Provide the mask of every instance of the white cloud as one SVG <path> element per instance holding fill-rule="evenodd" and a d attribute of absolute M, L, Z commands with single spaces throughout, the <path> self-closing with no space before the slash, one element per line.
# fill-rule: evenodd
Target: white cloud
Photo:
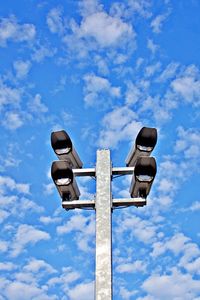
<path fill-rule="evenodd" d="M 130 9 L 134 10 L 133 11 L 146 18 L 148 18 L 153 14 L 150 11 L 151 5 L 152 5 L 151 1 L 145 0 L 137 0 L 131 1 L 133 0 L 128 0 L 128 2 Z"/>
<path fill-rule="evenodd" d="M 9 167 L 18 167 L 21 162 L 22 161 L 18 158 L 16 158 L 16 145 L 12 144 L 14 143 L 9 143 L 11 144 L 8 144 L 7 149 L 7 153 L 6 157 L 2 155 L 1 157 L 0 155 L 0 160 L 2 163 L 3 170 L 7 169 Z"/>
<path fill-rule="evenodd" d="M 161 14 L 157 16 L 152 20 L 151 25 L 152 29 L 154 33 L 160 33 L 164 22 L 168 16 L 170 14 L 168 13 L 164 14 Z"/>
<path fill-rule="evenodd" d="M 197 202 L 192 203 L 190 207 L 188 208 L 192 211 L 196 211 L 200 210 L 200 201 L 195 201 Z"/>
<path fill-rule="evenodd" d="M 41 215 L 40 220 L 41 222 L 46 225 L 60 222 L 61 218 L 57 217 L 42 216 Z"/>
<path fill-rule="evenodd" d="M 17 20 L 14 16 L 10 16 L 9 18 L 1 18 L 0 21 L 0 46 L 6 46 L 7 42 L 11 40 L 18 42 L 26 42 L 31 41 L 35 38 L 36 32 L 35 26 L 32 24 L 19 24 Z"/>
<path fill-rule="evenodd" d="M 197 244 L 193 243 L 190 239 L 187 244 L 186 242 L 183 248 L 183 253 L 182 257 L 181 257 L 179 262 L 179 266 L 187 270 L 188 269 L 192 266 L 192 272 L 197 271 L 197 273 L 199 273 L 199 269 L 195 270 L 196 263 L 198 262 L 200 255 L 200 249 Z"/>
<path fill-rule="evenodd" d="M 81 214 L 79 213 L 80 214 L 76 214 L 70 218 L 70 220 L 65 224 L 57 227 L 57 232 L 59 235 L 67 233 L 69 233 L 74 230 L 83 230 L 83 229 L 85 226 L 88 219 Z"/>
<path fill-rule="evenodd" d="M 104 76 L 109 74 L 109 71 L 108 62 L 106 58 L 99 55 L 96 55 L 94 59 L 98 69 L 98 73 L 103 75 Z"/>
<path fill-rule="evenodd" d="M 120 264 L 116 267 L 116 271 L 119 273 L 127 273 L 142 272 L 146 272 L 146 265 L 143 261 L 137 260 L 135 262 L 131 263 L 124 263 Z"/>
<path fill-rule="evenodd" d="M 16 234 L 14 238 L 11 246 L 11 250 L 10 255 L 13 257 L 15 257 L 19 255 L 24 249 L 27 245 L 33 245 L 42 240 L 48 240 L 50 239 L 50 235 L 47 232 L 37 229 L 33 226 L 25 224 L 21 224 L 18 228 Z"/>
<path fill-rule="evenodd" d="M 131 81 L 127 83 L 126 100 L 127 105 L 131 105 L 136 103 L 140 100 L 142 96 L 142 92 L 138 86 L 134 84 Z"/>
<path fill-rule="evenodd" d="M 185 236 L 181 233 L 178 233 L 176 234 L 165 242 L 157 242 L 153 244 L 153 251 L 151 255 L 154 257 L 156 257 L 160 255 L 165 253 L 167 250 L 171 250 L 175 255 L 177 255 L 184 251 L 185 245 L 188 241 L 189 243 L 189 238 Z"/>
<path fill-rule="evenodd" d="M 19 272 L 15 273 L 15 281 L 17 281 L 30 284 L 36 284 L 36 283 L 38 279 L 38 277 L 42 276 L 41 275 L 41 273 L 38 275 L 40 276 L 35 276 L 37 275 L 32 272 L 28 272 L 18 271 Z"/>
<path fill-rule="evenodd" d="M 52 48 L 52 50 L 50 46 L 48 46 L 38 45 L 33 48 L 32 60 L 37 62 L 38 63 L 42 62 L 46 57 L 52 57 L 56 54 L 57 50 L 56 48 Z"/>
<path fill-rule="evenodd" d="M 179 262 L 176 263 L 177 266 L 183 268 L 188 272 L 194 274 L 199 274 L 200 258 L 200 250 L 197 244 L 191 242 L 190 238 L 189 238 L 182 233 L 176 233 L 175 235 L 161 242 L 155 242 L 153 245 L 153 250 L 151 254 L 151 256 L 155 258 L 161 255 L 164 255 L 167 251 L 171 251 L 176 257 L 179 257 Z"/>
<path fill-rule="evenodd" d="M 65 76 L 61 76 L 61 78 L 60 78 L 58 83 L 56 84 L 56 88 L 54 89 L 53 94 L 56 94 L 64 90 L 65 90 L 66 87 L 68 83 L 68 78 Z"/>
<path fill-rule="evenodd" d="M 159 179 L 157 182 L 157 189 L 161 196 L 174 197 L 175 194 L 180 187 L 181 184 L 189 178 L 194 170 L 199 173 L 199 165 L 200 143 L 199 130 L 194 128 L 185 129 L 181 126 L 179 126 L 176 131 L 177 131 L 177 138 L 174 142 L 174 155 L 166 157 L 164 161 L 160 163 Z M 176 176 L 173 175 L 176 174 Z"/>
<path fill-rule="evenodd" d="M 13 105 L 17 107 L 19 104 L 21 97 L 22 91 L 19 89 L 11 87 L 2 82 L 2 80 L 0 80 L 0 110 L 5 106 L 9 105 Z"/>
<path fill-rule="evenodd" d="M 0 176 L 0 193 L 4 193 L 5 191 L 5 187 L 9 189 L 10 190 L 16 190 L 20 193 L 29 194 L 30 192 L 30 185 L 28 184 L 17 183 L 15 180 L 10 177 L 6 176 Z"/>
<path fill-rule="evenodd" d="M 177 130 L 178 138 L 175 144 L 174 151 L 177 153 L 184 153 L 185 158 L 189 160 L 196 159 L 198 159 L 200 154 L 200 134 L 199 130 L 191 128 L 185 129 L 181 126 L 177 128 Z"/>
<path fill-rule="evenodd" d="M 28 263 L 28 264 L 24 266 L 23 270 L 26 272 L 36 273 L 40 272 L 38 273 L 44 272 L 49 274 L 57 272 L 51 265 L 47 263 L 43 260 L 39 260 L 34 258 L 31 258 Z"/>
<path fill-rule="evenodd" d="M 99 70 L 104 70 L 102 74 L 107 74 L 108 68 L 102 61 L 95 62 L 95 58 L 93 55 L 94 51 L 102 56 L 101 49 L 107 49 L 106 57 L 108 58 L 108 62 L 113 61 L 113 63 L 122 64 L 130 55 L 136 47 L 135 32 L 131 24 L 125 21 L 126 18 L 121 18 L 115 14 L 110 14 L 103 9 L 103 6 L 94 0 L 87 0 L 79 2 L 79 6 L 82 17 L 79 23 L 74 19 L 67 20 L 63 17 L 60 9 L 56 8 L 49 12 L 48 18 L 47 18 L 50 30 L 55 33 L 60 34 L 62 42 L 64 43 L 67 54 L 67 58 L 61 61 L 69 63 L 72 57 L 76 60 L 82 61 L 87 64 L 88 62 L 86 58 L 92 61 L 99 66 Z M 117 53 L 115 49 L 121 49 L 123 53 Z"/>
<path fill-rule="evenodd" d="M 152 5 L 151 1 L 145 0 L 129 0 L 126 2 L 114 2 L 113 3 L 111 7 L 110 11 L 113 16 L 116 16 L 130 19 L 137 15 L 141 16 L 145 18 L 149 18 L 152 14 L 150 11 L 151 5 Z M 125 3 L 126 3 L 128 4 L 126 5 Z"/>
<path fill-rule="evenodd" d="M 140 57 L 136 60 L 135 67 L 137 71 L 141 66 L 142 66 L 144 62 L 144 58 Z"/>
<path fill-rule="evenodd" d="M 135 290 L 130 291 L 123 287 L 120 287 L 120 295 L 122 298 L 122 299 L 126 300 L 130 300 L 132 296 L 133 296 L 138 292 Z"/>
<path fill-rule="evenodd" d="M 100 138 L 98 142 L 99 145 L 104 148 L 116 148 L 119 142 L 124 140 L 133 141 L 136 136 L 136 135 L 141 127 L 142 127 L 140 122 L 136 121 L 137 117 L 135 113 L 130 109 L 124 106 L 125 107 L 119 107 L 110 112 L 106 114 L 103 120 L 103 128 L 100 133 Z"/>
<path fill-rule="evenodd" d="M 159 76 L 157 79 L 158 82 L 164 82 L 170 79 L 171 79 L 176 76 L 176 73 L 179 66 L 179 63 L 171 62 L 171 63 L 167 65 L 167 66 Z"/>
<path fill-rule="evenodd" d="M 8 298 L 6 299 L 15 300 L 27 299 L 40 300 L 54 300 L 58 299 L 57 296 L 48 296 L 46 293 L 45 286 L 44 286 L 41 288 L 39 287 L 35 284 L 26 283 L 18 281 L 9 281 L 11 282 L 7 282 L 6 286 L 4 288 L 3 295 Z"/>
<path fill-rule="evenodd" d="M 130 109 L 124 106 L 125 107 L 119 107 L 115 109 L 109 113 L 104 117 L 103 122 L 106 127 L 111 129 L 114 130 L 120 130 L 133 120 L 135 117 L 136 119 L 136 114 Z"/>
<path fill-rule="evenodd" d="M 77 183 L 80 191 L 81 197 L 81 199 L 94 199 L 95 195 L 94 196 L 94 191 L 93 193 L 88 190 L 92 189 L 92 183 L 94 187 L 94 181 L 93 179 L 91 183 L 91 177 L 84 176 L 86 177 L 81 177 L 77 178 Z"/>
<path fill-rule="evenodd" d="M 36 213 L 42 213 L 44 210 L 44 208 L 33 201 L 30 200 L 22 196 L 10 195 L 8 196 L 0 195 L 0 204 L 2 208 L 0 211 L 1 220 L 0 223 L 5 221 L 5 219 L 12 215 L 13 216 L 17 218 L 22 218 L 26 215 Z M 16 195 L 16 188 L 13 188 L 13 191 Z M 20 189 L 24 190 L 24 187 L 20 187 Z M 5 193 L 5 190 L 0 192 Z"/>
<path fill-rule="evenodd" d="M 184 268 L 190 273 L 200 275 L 200 257 L 197 258 L 191 262 L 186 263 L 184 264 Z"/>
<path fill-rule="evenodd" d="M 48 107 L 43 103 L 42 102 L 41 100 L 42 98 L 40 94 L 36 94 L 32 101 L 29 103 L 29 107 L 31 111 L 39 114 L 40 113 L 46 113 L 48 111 Z"/>
<path fill-rule="evenodd" d="M 44 212 L 44 207 L 40 206 L 35 202 L 28 199 L 24 197 L 21 198 L 16 200 L 18 201 L 14 203 L 14 204 L 10 210 L 11 212 L 17 216 L 24 217 L 25 214 L 30 213 L 40 213 Z"/>
<path fill-rule="evenodd" d="M 117 54 L 115 60 L 115 64 L 120 65 L 125 63 L 128 59 L 128 55 L 122 54 Z"/>
<path fill-rule="evenodd" d="M 5 115 L 5 118 L 2 123 L 5 128 L 11 130 L 15 130 L 21 127 L 23 124 L 22 116 L 17 112 L 13 112 L 15 111 L 11 112 L 7 112 Z"/>
<path fill-rule="evenodd" d="M 142 219 L 140 217 L 136 216 L 131 213 L 124 216 L 124 217 L 121 221 L 121 226 L 117 228 L 116 232 L 117 236 L 118 234 L 122 234 L 126 232 L 130 232 L 131 237 L 135 237 L 140 241 L 146 244 L 151 243 L 155 240 L 156 236 L 157 236 L 158 224 L 155 225 L 154 223 L 148 220 Z"/>
<path fill-rule="evenodd" d="M 199 104 L 198 97 L 199 99 L 200 91 L 200 82 L 191 77 L 184 77 L 176 79 L 172 82 L 172 87 L 174 91 L 181 95 L 187 102 L 195 102 L 195 98 L 197 101 L 196 105 Z M 195 106 L 195 103 L 194 104 Z"/>
<path fill-rule="evenodd" d="M 61 115 L 63 120 L 64 124 L 68 126 L 72 124 L 74 124 L 74 116 L 71 114 L 65 111 L 62 111 Z"/>
<path fill-rule="evenodd" d="M 58 272 L 49 265 L 49 264 L 42 260 L 38 260 L 34 258 L 31 258 L 28 263 L 23 267 L 21 272 L 21 267 L 15 264 L 10 262 L 0 263 L 0 270 L 6 272 L 13 272 L 8 274 L 6 280 L 2 275 L 0 286 L 2 299 L 29 299 L 50 300 L 54 300 L 58 299 L 56 295 L 51 295 L 51 296 L 47 294 L 48 290 L 47 284 L 41 284 L 40 282 L 43 276 L 47 276 L 56 272 Z"/>
<path fill-rule="evenodd" d="M 93 300 L 94 298 L 94 282 L 91 282 L 87 283 L 83 283 L 79 284 L 72 288 L 71 289 L 68 294 L 71 300 Z"/>
<path fill-rule="evenodd" d="M 159 62 L 156 63 L 148 66 L 147 66 L 145 70 L 145 76 L 148 77 L 152 76 L 157 72 L 159 71 L 161 67 L 161 63 Z"/>
<path fill-rule="evenodd" d="M 200 72 L 198 68 L 194 65 L 190 65 L 183 70 L 177 78 L 172 81 L 171 84 L 172 89 L 177 95 L 182 97 L 186 103 L 192 103 L 195 107 L 199 106 L 200 102 Z"/>
<path fill-rule="evenodd" d="M 104 5 L 99 4 L 99 1 L 97 0 L 83 0 L 79 2 L 79 7 L 81 15 L 84 17 L 91 15 L 97 12 L 100 12 L 102 10 L 103 6 Z"/>
<path fill-rule="evenodd" d="M 17 266 L 11 262 L 0 262 L 0 270 L 3 271 L 12 271 L 17 268 Z"/>
<path fill-rule="evenodd" d="M 104 12 L 98 12 L 93 14 L 86 17 L 81 24 L 78 35 L 79 34 L 80 37 L 92 38 L 102 47 L 106 47 L 115 46 L 119 43 L 127 42 L 130 38 L 133 38 L 135 34 L 134 33 L 132 27 L 128 24 L 123 22 L 121 19 L 109 16 L 109 15 Z"/>
<path fill-rule="evenodd" d="M 47 284 L 51 287 L 56 285 L 59 284 L 61 285 L 64 292 L 68 293 L 69 287 L 69 285 L 73 283 L 79 279 L 81 277 L 79 272 L 75 271 L 70 267 L 64 267 L 63 266 L 61 275 L 56 277 L 52 277 L 52 278 L 48 280 Z"/>
<path fill-rule="evenodd" d="M 152 296 L 154 300 L 158 300 L 162 299 L 164 300 L 173 299 L 193 299 L 196 297 L 195 296 L 199 295 L 200 289 L 199 280 L 194 280 L 190 274 L 186 274 L 180 273 L 177 269 L 173 269 L 171 274 L 162 275 L 160 274 L 151 275 L 143 284 L 142 287 L 149 295 L 151 298 Z"/>
<path fill-rule="evenodd" d="M 4 221 L 9 215 L 9 214 L 6 210 L 0 209 L 0 225 L 3 221 L 4 223 Z"/>
<path fill-rule="evenodd" d="M 152 39 L 148 39 L 147 42 L 147 48 L 152 52 L 153 56 L 159 48 L 159 46 L 158 45 L 154 43 Z"/>
<path fill-rule="evenodd" d="M 111 88 L 111 86 L 110 81 L 109 83 L 108 79 L 94 75 L 95 74 L 89 74 L 84 76 L 84 79 L 87 85 L 86 90 L 88 90 L 90 92 L 94 92 L 94 93 L 103 91 L 107 91 L 107 92 L 111 89 L 111 96 L 112 94 L 115 96 L 119 96 L 119 88 Z"/>
<path fill-rule="evenodd" d="M 179 171 L 181 170 L 177 170 L 178 168 L 178 163 L 171 158 L 169 157 L 167 157 L 162 163 L 161 161 L 160 168 L 162 169 L 162 173 L 166 175 L 165 176 L 166 178 L 171 177 L 173 177 L 174 173 L 175 171 L 177 176 L 182 176 L 182 172 Z"/>
<path fill-rule="evenodd" d="M 60 234 L 69 233 L 75 230 L 80 231 L 87 234 L 94 234 L 95 229 L 92 229 L 93 224 L 93 220 L 94 221 L 92 216 L 89 216 L 87 217 L 78 212 L 78 213 L 72 216 L 66 224 L 57 227 L 57 233 Z"/>
<path fill-rule="evenodd" d="M 142 89 L 137 82 L 136 87 L 141 89 L 142 93 L 142 101 L 140 101 L 141 105 L 139 111 L 140 114 L 144 112 L 150 112 L 157 123 L 162 124 L 172 118 L 172 111 L 176 109 L 181 105 L 191 103 L 194 107 L 198 107 L 200 103 L 200 71 L 195 65 L 191 65 L 187 67 L 181 67 L 179 63 L 171 62 L 162 72 L 155 80 L 155 84 L 161 83 L 164 85 L 160 87 L 165 91 L 162 95 L 158 94 L 151 96 L 149 89 L 150 85 L 146 85 L 146 89 Z M 198 154 L 198 150 L 196 145 L 193 145 L 193 148 L 191 148 L 191 153 Z M 155 69 L 150 68 L 150 72 Z M 188 155 L 192 155 L 189 151 Z"/>
<path fill-rule="evenodd" d="M 52 195 L 54 193 L 55 189 L 55 184 L 53 183 L 48 183 L 50 184 L 45 184 L 43 185 L 44 189 L 44 194 L 48 195 Z"/>
<path fill-rule="evenodd" d="M 94 75 L 95 74 L 88 74 L 84 76 L 85 85 L 86 84 L 84 89 L 85 95 L 84 100 L 86 104 L 86 105 L 91 106 L 95 105 L 99 102 L 101 102 L 101 105 L 105 105 L 102 100 L 100 101 L 99 98 L 102 94 L 108 97 L 115 98 L 119 98 L 121 93 L 120 91 L 120 87 L 116 87 L 112 86 L 108 79 Z"/>
<path fill-rule="evenodd" d="M 174 192 L 177 186 L 175 186 L 173 179 L 170 179 L 164 178 L 160 180 L 159 184 L 157 190 L 158 188 L 158 191 L 163 193 L 164 194 L 169 194 L 167 193 L 172 194 Z"/>
<path fill-rule="evenodd" d="M 94 219 L 92 215 L 88 217 L 86 217 L 80 213 L 76 213 L 78 214 L 72 216 L 67 223 L 64 224 L 57 227 L 57 231 L 58 235 L 66 234 L 67 233 L 71 233 L 72 231 L 76 231 L 75 238 L 76 243 L 78 248 L 83 251 L 88 252 L 89 252 L 93 251 L 93 247 L 91 245 L 95 232 L 95 228 Z"/>
<path fill-rule="evenodd" d="M 16 75 L 17 79 L 22 79 L 26 77 L 30 69 L 31 65 L 30 61 L 26 61 L 19 60 L 15 61 L 13 65 L 14 65 L 14 68 L 16 72 Z"/>
<path fill-rule="evenodd" d="M 49 30 L 53 33 L 57 33 L 62 34 L 64 32 L 65 26 L 63 22 L 62 15 L 62 10 L 59 8 L 54 8 L 52 9 L 51 9 L 47 16 L 47 24 L 49 28 Z"/>
<path fill-rule="evenodd" d="M 6 241 L 0 240 L 0 252 L 6 252 L 8 248 L 8 242 Z"/>

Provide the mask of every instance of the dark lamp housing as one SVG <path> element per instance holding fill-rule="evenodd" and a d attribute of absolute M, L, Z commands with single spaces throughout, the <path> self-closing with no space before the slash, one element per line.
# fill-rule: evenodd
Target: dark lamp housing
<path fill-rule="evenodd" d="M 60 131 L 52 132 L 51 137 L 51 144 L 54 151 L 59 159 L 63 161 L 69 161 L 72 168 L 82 168 L 82 162 L 79 157 L 76 151 L 68 134 L 63 130 Z"/>
<path fill-rule="evenodd" d="M 136 138 L 135 143 L 128 155 L 126 159 L 126 166 L 130 167 L 135 166 L 137 159 L 142 156 L 150 156 L 150 155 L 154 148 L 156 144 L 157 140 L 157 131 L 155 128 L 143 127 L 139 132 Z"/>
<path fill-rule="evenodd" d="M 156 162 L 155 158 L 146 156 L 144 156 L 138 158 L 135 165 L 134 172 L 132 179 L 130 190 L 131 197 L 139 197 L 146 198 L 149 193 L 154 179 L 157 171 Z"/>
<path fill-rule="evenodd" d="M 52 163 L 51 174 L 54 181 L 56 185 L 67 185 L 71 183 L 73 183 L 73 172 L 70 166 L 69 162 L 65 161 L 56 161 Z"/>
<path fill-rule="evenodd" d="M 136 138 L 136 147 L 140 149 L 145 151 L 145 148 L 147 152 L 153 150 L 157 142 L 157 130 L 154 128 L 143 127 L 139 132 Z"/>
<path fill-rule="evenodd" d="M 71 167 L 71 163 L 69 161 L 65 161 L 59 160 L 61 161 L 54 161 L 52 164 L 51 171 L 51 175 L 53 180 L 62 199 L 63 200 L 78 200 L 80 195 L 80 191 L 79 190 L 74 176 L 73 171 Z"/>
<path fill-rule="evenodd" d="M 137 178 L 140 178 L 140 176 L 144 178 L 147 177 L 152 178 L 151 180 L 153 180 L 156 174 L 157 169 L 156 165 L 156 161 L 154 157 L 139 157 L 137 161 L 135 166 L 134 173 Z M 146 181 L 145 180 L 142 180 L 142 181 Z M 149 181 L 150 180 L 146 180 L 147 181 Z"/>
<path fill-rule="evenodd" d="M 55 132 L 53 132 L 51 134 L 51 143 L 52 147 L 54 150 L 56 154 L 66 154 L 72 151 L 72 142 L 68 134 L 63 130 Z"/>

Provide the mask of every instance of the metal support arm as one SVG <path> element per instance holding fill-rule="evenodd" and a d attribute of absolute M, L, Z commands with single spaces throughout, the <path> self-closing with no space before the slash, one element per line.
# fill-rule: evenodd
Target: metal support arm
<path fill-rule="evenodd" d="M 112 199 L 112 208 L 119 207 L 126 207 L 133 206 L 140 207 L 146 205 L 146 199 L 142 198 L 121 198 L 117 199 Z M 62 201 L 62 207 L 65 209 L 70 210 L 68 209 L 83 208 L 88 208 L 95 209 L 95 200 L 75 200 L 71 201 Z"/>
<path fill-rule="evenodd" d="M 94 168 L 84 168 L 82 169 L 73 169 L 73 171 L 74 175 L 79 177 L 88 176 L 96 177 L 96 169 Z M 134 167 L 113 167 L 112 170 L 112 175 L 132 175 L 134 171 Z"/>

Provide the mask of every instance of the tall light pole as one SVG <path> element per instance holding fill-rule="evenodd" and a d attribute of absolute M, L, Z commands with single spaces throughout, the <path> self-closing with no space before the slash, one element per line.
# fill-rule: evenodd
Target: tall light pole
<path fill-rule="evenodd" d="M 96 213 L 96 283 L 95 281 L 96 299 L 99 300 L 108 299 L 112 299 L 112 231 L 111 227 L 112 222 L 111 218 L 112 216 L 111 212 L 112 208 L 111 185 L 111 180 L 112 172 L 111 167 L 110 150 L 98 150 L 97 153 L 96 176 L 97 181 L 96 186 L 96 199 L 95 203 Z"/>
<path fill-rule="evenodd" d="M 112 212 L 113 208 L 121 206 L 142 206 L 146 205 L 146 198 L 150 191 L 156 172 L 156 162 L 153 157 L 149 157 L 157 141 L 157 132 L 155 128 L 151 128 L 143 127 L 138 134 L 136 141 L 127 158 L 126 163 L 127 167 L 113 168 L 109 150 L 97 150 L 97 159 L 95 168 L 82 168 L 82 163 L 74 147 L 68 134 L 64 131 L 53 132 L 51 136 L 51 144 L 60 161 L 53 162 L 51 171 L 53 180 L 62 199 L 62 207 L 67 210 L 78 208 L 94 208 L 96 212 L 96 254 L 95 287 L 95 300 L 112 300 Z M 130 194 L 132 198 L 124 199 L 112 199 L 112 178 L 116 175 L 129 175 L 133 174 L 130 190 Z M 94 200 L 79 200 L 80 193 L 75 178 L 77 176 L 92 176 L 96 178 L 96 196 Z"/>

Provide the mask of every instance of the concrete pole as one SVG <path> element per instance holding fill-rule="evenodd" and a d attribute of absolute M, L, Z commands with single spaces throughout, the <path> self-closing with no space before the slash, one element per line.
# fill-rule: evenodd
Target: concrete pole
<path fill-rule="evenodd" d="M 111 167 L 110 150 L 97 150 L 96 178 L 96 200 L 95 204 L 96 212 L 96 272 L 95 293 L 96 295 L 95 300 L 112 300 L 112 229 L 111 214 L 112 216 L 111 208 L 112 204 L 111 189 Z"/>

